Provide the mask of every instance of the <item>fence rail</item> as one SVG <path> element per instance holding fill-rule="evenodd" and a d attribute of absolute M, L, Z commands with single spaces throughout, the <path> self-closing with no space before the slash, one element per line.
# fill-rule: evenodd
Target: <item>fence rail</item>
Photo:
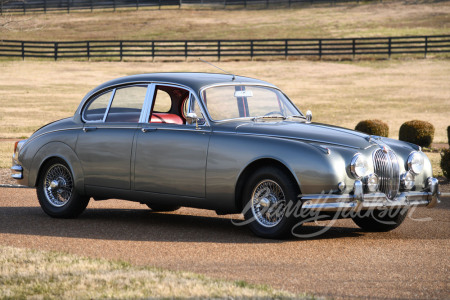
<path fill-rule="evenodd" d="M 327 56 L 340 57 L 350 57 L 355 58 L 356 56 L 389 57 L 393 55 L 422 55 L 426 58 L 428 54 L 450 53 L 450 35 L 436 35 L 430 36 L 360 38 L 328 39 L 280 39 L 236 40 L 187 40 L 183 41 L 177 40 L 160 40 L 88 41 L 54 42 L 42 41 L 24 41 L 6 40 L 0 41 L 0 57 L 36 58 L 65 59 L 83 58 L 88 59 L 113 59 L 122 60 L 126 58 L 149 58 L 154 59 L 160 57 L 172 58 L 215 57 L 219 60 L 228 57 L 247 59 L 252 59 L 256 57 L 276 57 L 280 58 L 295 57 L 316 57 L 320 59 Z"/>
<path fill-rule="evenodd" d="M 354 3 L 383 2 L 383 0 L 0 0 L 0 14 L 7 13 L 25 13 L 36 12 L 45 13 L 53 11 L 59 11 L 68 12 L 80 10 L 109 9 L 115 10 L 118 8 L 133 8 L 138 9 L 144 7 L 176 7 L 180 8 L 184 5 L 223 7 L 263 7 L 267 8 L 272 7 L 290 7 L 293 5 L 301 5 L 324 4 L 334 5 L 342 3 Z M 427 2 L 444 2 L 450 0 L 423 0 Z M 394 0 L 384 0 L 385 3 Z"/>

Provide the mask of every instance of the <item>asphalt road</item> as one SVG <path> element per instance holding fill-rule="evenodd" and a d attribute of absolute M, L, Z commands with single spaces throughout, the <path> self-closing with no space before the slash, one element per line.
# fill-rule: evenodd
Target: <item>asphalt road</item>
<path fill-rule="evenodd" d="M 337 298 L 369 297 L 374 299 L 381 298 L 450 299 L 450 199 L 433 209 L 419 208 L 397 229 L 388 233 L 366 233 L 357 228 L 351 220 L 340 220 L 328 231 L 319 237 L 307 239 L 294 238 L 282 241 L 266 240 L 255 237 L 245 228 L 233 225 L 229 216 L 217 217 L 214 212 L 184 208 L 172 213 L 153 213 L 142 204 L 113 200 L 97 202 L 91 201 L 87 211 L 76 220 L 62 220 L 49 218 L 40 210 L 34 189 L 0 188 L 0 244 L 39 249 L 65 251 L 85 256 L 127 260 L 138 265 L 149 265 L 176 270 L 187 270 L 219 278 L 245 280 L 249 282 L 266 284 L 296 292 L 305 292 Z M 322 229 L 328 222 L 303 226 L 303 232 L 310 233 Z"/>

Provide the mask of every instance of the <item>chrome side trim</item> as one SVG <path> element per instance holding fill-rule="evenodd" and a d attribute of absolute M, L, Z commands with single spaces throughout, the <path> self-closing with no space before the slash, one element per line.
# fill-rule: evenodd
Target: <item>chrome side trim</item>
<path fill-rule="evenodd" d="M 84 128 L 80 126 L 80 127 L 67 128 L 54 130 L 49 131 L 45 132 L 33 137 L 30 137 L 25 144 L 27 144 L 33 140 L 44 135 L 56 132 L 64 131 L 75 130 L 81 130 Z"/>
<path fill-rule="evenodd" d="M 159 130 L 174 131 L 179 131 L 198 132 L 212 132 L 206 128 L 201 128 L 205 126 L 199 126 L 199 130 L 194 127 L 193 128 L 187 127 L 181 127 L 183 125 L 180 125 L 180 127 L 155 127 L 155 129 Z M 160 123 L 155 123 L 158 124 Z"/>

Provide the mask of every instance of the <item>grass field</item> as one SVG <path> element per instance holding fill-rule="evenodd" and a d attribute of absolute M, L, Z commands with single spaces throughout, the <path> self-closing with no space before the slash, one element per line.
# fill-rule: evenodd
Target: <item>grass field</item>
<path fill-rule="evenodd" d="M 125 262 L 86 258 L 62 253 L 32 250 L 0 246 L 0 299 L 62 299 L 86 299 L 175 298 L 228 298 L 291 299 L 313 299 L 313 296 L 298 295 L 279 290 L 275 290 L 265 285 L 254 285 L 241 281 L 228 281 L 212 279 L 205 276 L 184 272 L 177 272 L 147 267 L 137 267 Z"/>
<path fill-rule="evenodd" d="M 86 12 L 43 14 L 4 16 L 3 20 L 12 20 L 5 29 L 0 28 L 0 39 L 29 40 L 88 40 L 105 39 L 109 40 L 126 39 L 242 39 L 289 38 L 325 38 L 424 35 L 449 34 L 450 18 L 450 3 L 419 3 L 415 1 L 389 1 L 391 2 L 360 5 L 355 4 L 335 6 L 305 6 L 300 8 L 268 10 L 195 10 L 191 9 L 155 10 L 121 10 L 117 12 L 90 13 Z"/>

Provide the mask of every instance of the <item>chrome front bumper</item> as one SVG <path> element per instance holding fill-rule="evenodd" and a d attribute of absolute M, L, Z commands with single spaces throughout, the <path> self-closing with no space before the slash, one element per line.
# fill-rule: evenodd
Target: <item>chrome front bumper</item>
<path fill-rule="evenodd" d="M 301 199 L 303 203 L 302 208 L 314 211 L 339 211 L 356 210 L 384 209 L 414 206 L 426 206 L 429 208 L 436 206 L 440 201 L 439 199 L 440 195 L 438 179 L 429 177 L 428 179 L 427 190 L 422 192 L 410 191 L 401 193 L 392 200 L 388 199 L 384 193 L 378 193 L 364 194 L 361 181 L 355 181 L 353 194 L 340 195 L 332 194 L 315 194 L 303 195 Z"/>

